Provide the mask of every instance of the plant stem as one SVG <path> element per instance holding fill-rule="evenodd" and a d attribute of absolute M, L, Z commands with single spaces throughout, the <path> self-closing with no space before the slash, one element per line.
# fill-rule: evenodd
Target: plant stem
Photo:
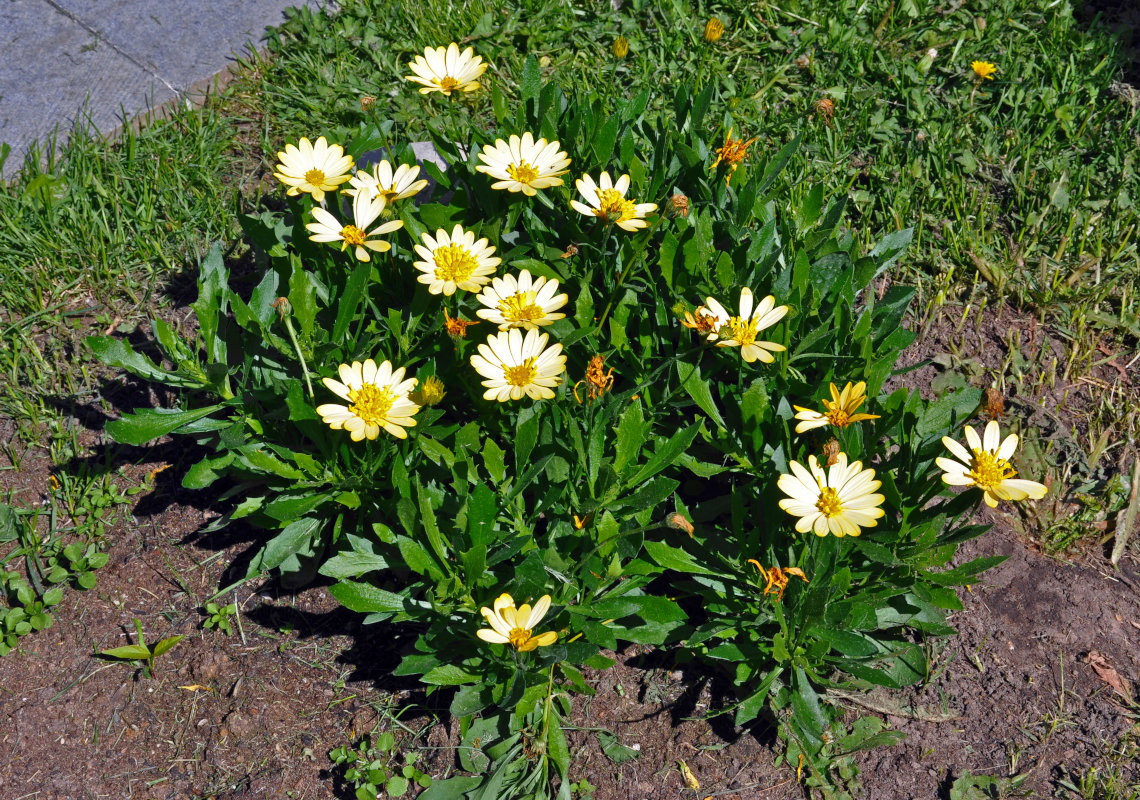
<path fill-rule="evenodd" d="M 314 394 L 306 362 L 294 330 L 290 316 L 283 316 L 283 320 L 290 340 L 300 361 L 302 368 L 302 372 L 310 399 L 314 399 Z"/>

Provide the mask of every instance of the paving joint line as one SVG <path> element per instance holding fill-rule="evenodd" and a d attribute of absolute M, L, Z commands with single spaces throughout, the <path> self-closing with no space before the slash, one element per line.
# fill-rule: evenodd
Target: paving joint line
<path fill-rule="evenodd" d="M 105 37 L 101 32 L 67 9 L 62 7 L 54 0 L 43 0 L 53 9 L 81 27 L 111 48 L 114 52 L 149 74 L 164 85 L 177 96 L 181 96 L 182 92 L 165 79 L 154 66 L 139 60 Z"/>

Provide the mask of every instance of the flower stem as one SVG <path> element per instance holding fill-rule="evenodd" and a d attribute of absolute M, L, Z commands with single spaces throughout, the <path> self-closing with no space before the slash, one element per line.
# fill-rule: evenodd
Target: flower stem
<path fill-rule="evenodd" d="M 282 319 L 285 325 L 290 340 L 301 363 L 302 372 L 310 400 L 314 398 L 314 394 L 306 362 L 297 338 L 292 324 L 291 317 L 283 315 Z"/>

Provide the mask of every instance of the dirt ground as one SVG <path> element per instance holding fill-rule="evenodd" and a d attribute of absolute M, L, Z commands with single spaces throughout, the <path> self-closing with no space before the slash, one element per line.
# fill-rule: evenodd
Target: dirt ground
<path fill-rule="evenodd" d="M 391 678 L 401 644 L 389 629 L 360 627 L 359 616 L 341 609 L 321 585 L 286 594 L 268 583 L 245 586 L 219 600 L 240 605 L 240 624 L 230 636 L 201 628 L 205 600 L 241 573 L 254 539 L 241 529 L 199 533 L 219 512 L 206 496 L 181 491 L 179 470 L 192 462 L 174 449 L 122 453 L 125 480 L 137 482 L 168 462 L 175 467 L 155 475 L 155 486 L 108 535 L 110 559 L 92 591 L 67 591 L 51 629 L 26 638 L 0 665 L 0 797 L 10 800 L 350 798 L 328 757 L 328 751 L 369 733 L 379 722 L 405 740 L 436 718 L 442 723 L 422 741 L 432 747 L 420 766 L 438 779 L 456 770 L 454 726 L 445 717 L 446 698 L 427 698 L 413 680 Z M 841 701 L 856 714 L 877 713 L 907 737 L 900 745 L 858 754 L 854 796 L 886 800 L 948 797 L 952 782 L 965 773 L 1024 777 L 1022 790 L 1038 797 L 1064 796 L 1057 781 L 1081 774 L 1119 747 L 1134 748 L 1123 777 L 1140 783 L 1138 710 L 1122 695 L 1138 696 L 1140 670 L 1140 572 L 1133 547 L 1116 572 L 1095 539 L 1063 560 L 1044 556 L 1032 539 L 1042 520 L 986 511 L 993 530 L 964 547 L 959 559 L 999 553 L 1010 558 L 960 595 L 966 608 L 951 617 L 959 636 L 929 643 L 935 666 L 929 681 L 912 692 Z M 738 732 L 722 717 L 705 719 L 726 701 L 716 677 L 692 667 L 677 669 L 669 653 L 630 648 L 620 653 L 618 667 L 590 676 L 597 696 L 576 701 L 575 726 L 608 729 L 641 755 L 619 765 L 606 758 L 593 735 L 574 733 L 575 779 L 588 778 L 597 800 L 651 800 L 682 797 L 803 798 L 793 767 L 776 763 L 779 746 L 770 724 Z M 948 368 L 962 370 L 980 387 L 1005 372 L 1014 330 L 1026 364 L 1047 363 L 1057 345 L 1042 327 L 1008 311 L 956 330 L 962 310 L 950 308 L 927 327 L 923 340 L 906 354 L 910 362 L 951 355 L 902 379 L 924 389 Z M 1048 436 L 1081 436 L 1102 391 L 1135 392 L 1121 358 L 1029 396 L 1007 390 L 1007 415 L 1050 428 Z M 180 633 L 186 638 L 159 660 L 151 680 L 134 667 L 97 658 L 100 650 L 133 642 L 136 619 L 151 641 Z M 2 487 L 30 503 L 47 484 L 46 461 L 31 453 L 20 471 L 0 471 Z M 1053 523 L 1075 511 L 1074 497 L 1059 497 L 1047 511 Z M 678 766 L 682 759 L 701 783 L 700 793 L 685 792 Z"/>

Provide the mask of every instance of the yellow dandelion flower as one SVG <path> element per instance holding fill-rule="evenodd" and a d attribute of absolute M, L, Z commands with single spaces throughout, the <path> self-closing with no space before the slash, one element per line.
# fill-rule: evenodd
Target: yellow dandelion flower
<path fill-rule="evenodd" d="M 707 335 L 707 339 L 721 347 L 741 347 L 741 355 L 745 362 L 750 363 L 759 360 L 764 363 L 772 363 L 774 359 L 771 353 L 787 350 L 784 346 L 775 342 L 756 340 L 759 332 L 773 326 L 789 312 L 790 306 L 776 306 L 773 295 L 766 296 L 754 309 L 754 296 L 749 288 L 745 287 L 741 290 L 738 316 L 733 316 L 713 297 L 706 298 L 707 315 L 712 317 L 713 331 Z M 698 323 L 704 325 L 707 321 L 703 320 Z"/>
<path fill-rule="evenodd" d="M 795 405 L 792 407 L 798 412 L 794 417 L 801 421 L 795 428 L 795 433 L 803 433 L 809 430 L 830 425 L 842 428 L 852 423 L 873 419 L 878 419 L 879 415 L 854 412 L 866 401 L 866 383 L 862 381 L 856 384 L 848 382 L 842 391 L 838 390 L 834 383 L 829 384 L 831 399 L 822 401 L 827 412 L 823 413 Z"/>
<path fill-rule="evenodd" d="M 390 362 L 385 360 L 378 366 L 372 358 L 362 363 L 341 364 L 338 369 L 340 381 L 324 377 L 323 382 L 328 389 L 349 402 L 348 406 L 337 404 L 324 404 L 317 407 L 316 412 L 333 430 L 348 430 L 353 441 L 376 439 L 381 428 L 400 440 L 407 437 L 406 428 L 416 426 L 414 416 L 421 407 L 408 398 L 416 383 L 415 378 L 404 380 L 405 368 L 393 370 Z"/>
<path fill-rule="evenodd" d="M 782 474 L 778 480 L 778 486 L 789 498 L 778 501 L 781 509 L 798 518 L 795 528 L 800 534 L 811 530 L 818 536 L 859 536 L 863 527 L 874 527 L 885 512 L 879 507 L 885 500 L 884 495 L 873 493 L 881 486 L 872 468 L 865 469 L 859 460 L 848 465 L 847 455 L 841 453 L 834 465 L 826 468 L 820 466 L 815 456 L 809 456 L 808 468 L 794 461 L 790 462 L 791 474 Z"/>
<path fill-rule="evenodd" d="M 611 51 L 614 57 L 618 59 L 623 59 L 629 54 L 629 40 L 624 36 L 618 36 L 614 41 L 611 47 Z"/>
<path fill-rule="evenodd" d="M 470 92 L 478 90 L 481 86 L 479 79 L 488 67 L 481 57 L 475 55 L 472 46 L 461 52 L 454 41 L 447 47 L 425 48 L 423 55 L 418 55 L 409 65 L 413 74 L 404 77 L 423 86 L 419 90 L 421 94 L 438 92 L 449 98 L 453 92 Z"/>
<path fill-rule="evenodd" d="M 532 607 L 526 603 L 516 608 L 514 599 L 509 594 L 504 593 L 494 600 L 493 608 L 482 607 L 479 611 L 491 627 L 479 629 L 476 635 L 484 641 L 499 644 L 510 644 L 516 651 L 523 652 L 533 651 L 539 647 L 552 645 L 557 641 L 558 633 L 551 631 L 535 634 L 533 630 L 547 614 L 551 604 L 550 595 L 543 595 Z"/>
<path fill-rule="evenodd" d="M 581 214 L 602 219 L 606 224 L 615 223 L 624 230 L 632 232 L 648 226 L 644 218 L 649 213 L 657 209 L 657 205 L 652 203 L 639 203 L 635 200 L 624 197 L 630 186 L 630 175 L 623 175 L 614 183 L 608 173 L 603 171 L 596 183 L 590 175 L 586 174 L 574 184 L 586 203 L 571 199 L 571 206 Z"/>
<path fill-rule="evenodd" d="M 993 80 L 993 75 L 997 70 L 997 66 L 991 62 L 981 61 L 972 61 L 970 66 L 975 76 L 976 80 Z"/>
<path fill-rule="evenodd" d="M 414 262 L 414 267 L 424 273 L 416 277 L 419 282 L 428 285 L 430 294 L 453 295 L 457 289 L 475 292 L 490 281 L 490 277 L 501 262 L 501 258 L 491 257 L 495 250 L 485 237 L 476 241 L 473 232 L 463 230 L 462 226 L 457 224 L 450 234 L 439 228 L 434 238 L 426 232 L 422 235 L 423 245 L 415 245 L 415 250 L 423 260 Z"/>
<path fill-rule="evenodd" d="M 541 189 L 562 185 L 563 181 L 559 176 L 565 174 L 571 161 L 566 152 L 560 150 L 560 143 L 556 141 L 547 142 L 544 138 L 534 139 L 530 132 L 525 132 L 521 138 L 517 135 L 510 135 L 509 142 L 498 138 L 493 145 L 485 145 L 477 157 L 481 163 L 475 170 L 495 178 L 492 188 L 533 196 Z"/>
<path fill-rule="evenodd" d="M 1027 499 L 1042 499 L 1047 493 L 1047 487 L 1037 482 L 1016 478 L 1017 473 L 1009 461 L 1017 448 L 1019 437 L 1015 434 L 1009 434 L 1005 439 L 1001 439 L 999 423 L 993 419 L 987 424 L 981 439 L 971 426 L 966 426 L 964 430 L 969 450 L 950 437 L 943 437 L 942 442 L 957 460 L 938 456 L 936 463 L 944 472 L 942 479 L 947 484 L 957 486 L 975 486 L 983 491 L 984 501 L 991 507 L 996 507 L 999 500 L 1021 501 Z"/>
<path fill-rule="evenodd" d="M 703 35 L 704 40 L 709 43 L 714 43 L 720 40 L 725 31 L 725 26 L 717 17 L 710 17 L 706 23 Z"/>
<path fill-rule="evenodd" d="M 371 198 L 361 192 L 353 199 L 353 223 L 341 225 L 332 214 L 320 207 L 314 207 L 312 212 L 316 222 L 307 224 L 305 228 L 312 233 L 310 240 L 317 242 L 342 242 L 342 252 L 350 246 L 354 246 L 354 255 L 359 261 L 366 262 L 370 261 L 369 251 L 382 253 L 391 249 L 391 242 L 371 237 L 383 235 L 402 228 L 404 224 L 402 220 L 395 220 L 384 223 L 370 230 L 369 227 L 383 211 L 386 202 L 379 198 Z"/>
<path fill-rule="evenodd" d="M 342 147 L 336 144 L 330 145 L 322 135 L 313 144 L 306 138 L 301 138 L 297 146 L 288 143 L 283 151 L 277 153 L 279 162 L 276 166 L 275 177 L 289 187 L 287 194 L 292 197 L 309 192 L 318 203 L 323 200 L 326 192 L 333 192 L 343 183 L 350 180 L 349 170 L 353 167 L 353 159 L 345 154 Z"/>

